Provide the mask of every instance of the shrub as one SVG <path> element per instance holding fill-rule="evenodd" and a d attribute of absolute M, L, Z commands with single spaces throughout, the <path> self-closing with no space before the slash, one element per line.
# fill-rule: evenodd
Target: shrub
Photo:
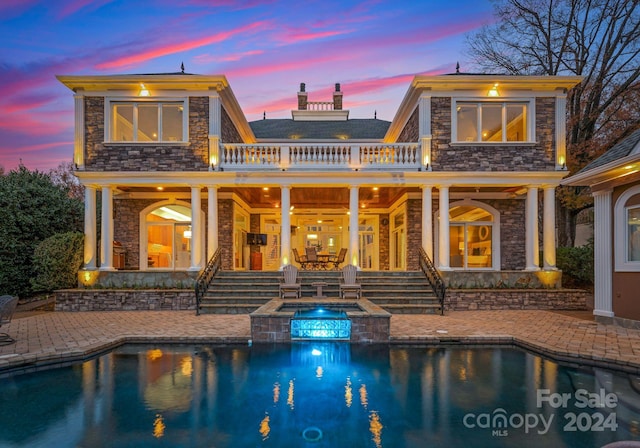
<path fill-rule="evenodd" d="M 82 233 L 76 232 L 68 232 L 54 235 L 39 243 L 34 252 L 33 261 L 36 276 L 31 282 L 34 291 L 48 292 L 57 289 L 77 287 L 77 273 L 83 261 L 83 247 L 84 237 Z"/>
<path fill-rule="evenodd" d="M 591 243 L 584 246 L 576 247 L 559 247 L 557 250 L 557 267 L 563 271 L 563 286 L 568 287 L 585 287 L 592 288 L 594 280 L 594 261 L 593 244 Z"/>

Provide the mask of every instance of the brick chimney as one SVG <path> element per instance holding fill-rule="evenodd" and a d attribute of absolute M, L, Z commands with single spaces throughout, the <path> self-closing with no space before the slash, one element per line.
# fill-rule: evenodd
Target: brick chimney
<path fill-rule="evenodd" d="M 340 83 L 336 83 L 335 86 L 335 90 L 333 93 L 333 106 L 334 110 L 342 110 L 343 106 L 343 94 L 340 90 Z"/>
<path fill-rule="evenodd" d="M 300 89 L 297 95 L 298 95 L 298 110 L 307 110 L 307 98 L 306 87 L 305 83 L 300 83 Z"/>

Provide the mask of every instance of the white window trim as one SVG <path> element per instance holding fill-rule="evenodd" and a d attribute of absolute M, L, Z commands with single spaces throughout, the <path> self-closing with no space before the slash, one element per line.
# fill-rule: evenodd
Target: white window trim
<path fill-rule="evenodd" d="M 536 112 L 535 107 L 535 98 L 528 97 L 524 98 L 486 98 L 470 97 L 468 98 L 452 98 L 451 107 L 451 144 L 458 146 L 511 146 L 536 144 L 535 123 Z M 526 121 L 527 131 L 527 140 L 517 142 L 511 141 L 497 142 L 475 141 L 457 141 L 457 107 L 458 103 L 473 103 L 478 104 L 497 103 L 501 104 L 516 103 L 526 103 L 527 107 L 527 117 Z"/>
<path fill-rule="evenodd" d="M 617 200 L 614 209 L 614 250 L 615 254 L 614 259 L 616 272 L 640 272 L 640 261 L 629 261 L 627 257 L 628 253 L 629 242 L 627 228 L 627 211 L 628 209 L 625 205 L 628 199 L 637 194 L 640 194 L 640 185 L 637 185 L 624 191 Z"/>
<path fill-rule="evenodd" d="M 110 98 L 105 98 L 104 111 L 105 122 L 104 137 L 104 143 L 111 145 L 128 145 L 132 144 L 139 145 L 176 145 L 176 146 L 188 144 L 189 140 L 189 127 L 188 129 L 189 119 L 188 98 L 155 97 L 151 98 L 125 97 L 112 97 Z M 153 141 L 149 142 L 143 141 L 128 141 L 112 140 L 112 105 L 115 103 L 153 103 L 157 104 L 164 103 L 174 103 L 172 104 L 182 103 L 183 109 L 183 131 L 182 140 L 178 141 Z M 161 117 L 163 108 L 159 108 L 159 117 Z M 159 124 L 161 127 L 161 119 L 159 118 Z M 134 116 L 134 121 L 137 119 Z"/>

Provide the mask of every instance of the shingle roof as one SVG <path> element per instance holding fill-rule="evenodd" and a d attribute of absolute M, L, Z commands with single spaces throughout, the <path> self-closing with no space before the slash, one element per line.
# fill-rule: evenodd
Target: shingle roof
<path fill-rule="evenodd" d="M 353 140 L 364 139 L 382 139 L 386 133 L 391 123 L 385 120 L 373 119 L 351 119 L 344 121 L 295 121 L 291 119 L 264 119 L 248 123 L 257 139 L 349 139 Z"/>
<path fill-rule="evenodd" d="M 617 143 L 603 154 L 589 163 L 575 174 L 586 172 L 614 161 L 625 157 L 629 155 L 637 144 L 640 142 L 640 128 L 630 135 Z"/>

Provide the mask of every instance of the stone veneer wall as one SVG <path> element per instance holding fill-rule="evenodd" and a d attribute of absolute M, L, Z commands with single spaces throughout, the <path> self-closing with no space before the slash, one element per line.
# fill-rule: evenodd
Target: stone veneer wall
<path fill-rule="evenodd" d="M 422 245 L 422 199 L 409 199 L 407 202 L 407 249 L 406 254 L 407 258 L 406 263 L 406 269 L 411 271 L 420 270 L 419 259 L 420 256 L 419 251 Z"/>
<path fill-rule="evenodd" d="M 222 106 L 221 121 L 221 138 L 222 142 L 227 143 L 244 143 L 239 133 L 236 128 L 225 109 Z"/>
<path fill-rule="evenodd" d="M 555 98 L 536 98 L 536 117 L 535 144 L 502 146 L 490 145 L 479 146 L 457 144 L 451 147 L 451 98 L 439 98 L 432 98 L 432 170 L 440 171 L 542 171 L 555 169 L 555 161 L 553 152 L 555 129 Z"/>
<path fill-rule="evenodd" d="M 121 243 L 126 250 L 125 261 L 125 269 L 132 270 L 139 269 L 140 264 L 140 212 L 147 207 L 157 202 L 159 199 L 124 199 L 120 200 L 114 200 L 114 239 Z"/>
<path fill-rule="evenodd" d="M 585 290 L 559 289 L 552 290 L 546 289 L 535 290 L 521 289 L 447 289 L 445 303 L 445 309 L 450 311 L 520 309 L 527 310 L 587 310 L 587 304 L 592 294 Z"/>
<path fill-rule="evenodd" d="M 389 232 L 390 224 L 390 218 L 389 214 L 379 214 L 379 269 L 387 272 L 390 268 L 390 236 Z"/>
<path fill-rule="evenodd" d="M 416 108 L 408 120 L 403 129 L 398 137 L 397 142 L 409 142 L 411 143 L 419 141 L 419 109 L 417 106 Z"/>
<path fill-rule="evenodd" d="M 494 200 L 487 200 L 477 201 L 491 206 L 498 210 L 500 214 L 500 270 L 522 270 L 525 266 L 525 201 L 521 199 L 509 199 L 501 200 L 498 199 Z M 437 251 L 437 234 L 436 230 L 437 224 L 436 214 L 439 210 L 439 200 L 434 199 L 432 204 L 434 213 L 433 219 L 434 251 Z M 434 197 L 437 197 L 438 193 L 434 192 Z M 451 204 L 458 201 L 450 201 Z"/>
<path fill-rule="evenodd" d="M 204 171 L 208 170 L 209 101 L 208 97 L 189 97 L 189 145 L 180 145 L 144 143 L 105 143 L 104 114 L 105 99 L 101 97 L 85 97 L 85 169 L 92 171 Z"/>
<path fill-rule="evenodd" d="M 55 292 L 55 311 L 77 312 L 82 311 L 115 311 L 138 310 L 196 310 L 194 289 L 184 290 L 177 289 L 159 290 L 112 290 L 104 289 L 96 290 L 76 289 L 74 290 L 60 290 Z"/>
<path fill-rule="evenodd" d="M 221 251 L 222 265 L 222 269 L 227 270 L 233 270 L 233 225 L 234 221 L 233 216 L 234 204 L 232 199 L 219 199 L 218 215 L 219 217 L 219 235 L 218 244 Z"/>

